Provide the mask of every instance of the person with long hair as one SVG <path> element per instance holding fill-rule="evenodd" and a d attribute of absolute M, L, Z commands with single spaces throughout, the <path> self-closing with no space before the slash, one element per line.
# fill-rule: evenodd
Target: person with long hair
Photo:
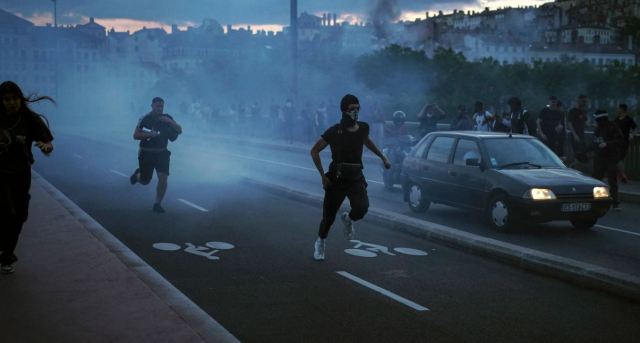
<path fill-rule="evenodd" d="M 54 100 L 47 96 L 38 97 L 33 95 L 26 97 L 16 83 L 9 81 L 5 81 L 0 86 L 0 98 L 3 102 L 0 111 L 0 271 L 6 275 L 14 271 L 13 263 L 19 261 L 14 253 L 23 225 L 27 220 L 30 197 L 31 175 L 31 165 L 35 162 L 31 151 L 33 143 L 48 157 L 54 149 L 52 143 L 53 137 L 47 125 L 42 121 L 44 117 L 36 113 L 29 108 L 29 104 L 47 100 L 55 104 Z"/>

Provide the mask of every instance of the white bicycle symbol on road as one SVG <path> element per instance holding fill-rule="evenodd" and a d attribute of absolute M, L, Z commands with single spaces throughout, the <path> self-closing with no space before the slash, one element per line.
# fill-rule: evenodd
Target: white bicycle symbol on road
<path fill-rule="evenodd" d="M 357 243 L 355 247 L 351 249 L 346 249 L 345 253 L 355 256 L 360 257 L 365 257 L 370 258 L 379 256 L 375 253 L 381 253 L 392 256 L 396 256 L 396 254 L 389 252 L 389 248 L 384 246 L 368 243 L 363 242 L 358 240 L 351 240 L 352 243 Z M 427 256 L 428 253 L 420 250 L 409 248 L 394 248 L 393 251 L 403 254 L 415 256 Z M 357 249 L 365 246 L 365 250 Z"/>
<path fill-rule="evenodd" d="M 221 250 L 229 250 L 235 247 L 231 244 L 223 242 L 207 242 L 205 247 L 200 246 L 196 246 L 190 243 L 184 243 L 188 246 L 184 250 L 185 252 L 199 256 L 205 257 L 210 260 L 219 260 L 221 257 L 213 256 Z M 167 251 L 175 251 L 183 249 L 181 246 L 176 244 L 170 243 L 157 243 L 152 246 L 158 250 Z"/>

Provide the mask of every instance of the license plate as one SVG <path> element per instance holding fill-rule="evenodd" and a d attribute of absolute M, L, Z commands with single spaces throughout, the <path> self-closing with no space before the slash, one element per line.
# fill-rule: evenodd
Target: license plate
<path fill-rule="evenodd" d="M 563 212 L 575 212 L 588 211 L 592 208 L 590 203 L 579 203 L 577 204 L 563 204 L 562 209 Z"/>

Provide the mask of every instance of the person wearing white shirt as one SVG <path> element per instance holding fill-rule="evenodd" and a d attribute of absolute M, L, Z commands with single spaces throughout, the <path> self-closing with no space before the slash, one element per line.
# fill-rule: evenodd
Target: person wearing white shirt
<path fill-rule="evenodd" d="M 482 101 L 476 101 L 474 104 L 474 110 L 475 114 L 473 116 L 473 120 L 476 126 L 476 130 L 479 131 L 487 132 L 491 131 L 490 125 L 490 121 L 493 119 L 493 115 L 487 111 L 484 110 L 484 105 Z"/>

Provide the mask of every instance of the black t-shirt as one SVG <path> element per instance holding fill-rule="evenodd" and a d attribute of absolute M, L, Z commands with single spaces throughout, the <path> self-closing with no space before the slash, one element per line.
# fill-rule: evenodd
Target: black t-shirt
<path fill-rule="evenodd" d="M 623 119 L 619 117 L 617 117 L 614 121 L 614 122 L 620 129 L 625 139 L 624 140 L 623 145 L 629 143 L 629 135 L 631 132 L 631 130 L 635 130 L 637 127 L 636 123 L 634 121 L 631 117 L 627 116 Z"/>
<path fill-rule="evenodd" d="M 175 134 L 174 129 L 166 123 L 161 122 L 158 118 L 165 116 L 173 120 L 171 116 L 167 114 L 160 115 L 150 112 L 140 118 L 137 127 L 141 129 L 156 130 L 160 132 L 159 137 L 147 139 L 142 139 L 140 143 L 140 148 L 157 149 L 166 149 L 168 145 L 169 136 Z"/>
<path fill-rule="evenodd" d="M 542 132 L 546 135 L 555 135 L 556 133 L 555 128 L 560 124 L 564 126 L 564 120 L 562 112 L 556 109 L 556 110 L 546 107 L 540 113 L 538 119 L 542 120 L 541 121 L 540 125 Z"/>
<path fill-rule="evenodd" d="M 586 111 L 575 108 L 572 108 L 568 113 L 567 119 L 568 123 L 572 124 L 574 131 L 578 137 L 582 139 L 584 138 L 585 124 L 587 121 L 587 116 Z"/>
<path fill-rule="evenodd" d="M 369 136 L 370 130 L 370 126 L 365 122 L 358 121 L 359 129 L 354 132 L 350 132 L 338 124 L 331 127 L 324 132 L 321 137 L 328 143 L 331 149 L 332 157 L 332 161 L 329 167 L 328 177 L 334 177 L 338 163 L 343 163 L 362 164 L 362 157 L 365 140 Z"/>
<path fill-rule="evenodd" d="M 0 174 L 13 174 L 27 171 L 34 162 L 32 151 L 33 143 L 39 141 L 47 143 L 52 141 L 53 137 L 50 131 L 39 116 L 23 112 L 18 116 L 0 116 L 0 143 L 7 144 L 7 153 L 0 153 Z"/>

